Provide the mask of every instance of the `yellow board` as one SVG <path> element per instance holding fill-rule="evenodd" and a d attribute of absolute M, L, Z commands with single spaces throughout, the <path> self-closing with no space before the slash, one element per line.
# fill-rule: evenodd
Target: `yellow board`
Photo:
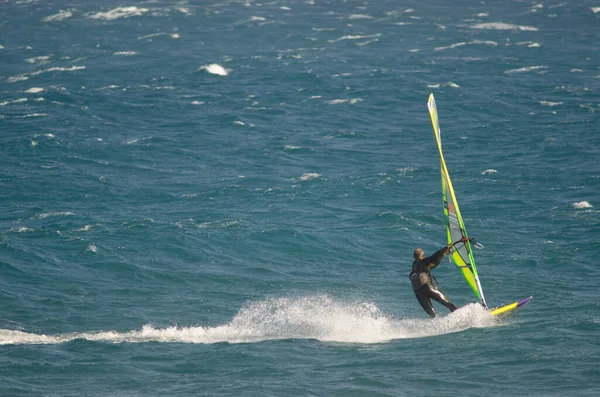
<path fill-rule="evenodd" d="M 518 301 L 515 302 L 505 306 L 495 309 L 490 312 L 491 315 L 496 316 L 505 316 L 512 313 L 515 310 L 519 308 L 529 302 L 532 298 L 533 297 L 528 297 L 528 298 Z"/>

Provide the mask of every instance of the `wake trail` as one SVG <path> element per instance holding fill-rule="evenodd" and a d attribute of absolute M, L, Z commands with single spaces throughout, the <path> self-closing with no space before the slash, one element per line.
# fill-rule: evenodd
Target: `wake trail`
<path fill-rule="evenodd" d="M 472 328 L 498 327 L 501 323 L 478 304 L 469 304 L 446 316 L 430 319 L 395 318 L 382 312 L 375 304 L 366 302 L 347 302 L 334 299 L 327 295 L 286 298 L 273 298 L 249 303 L 241 308 L 230 322 L 216 326 L 202 326 L 155 328 L 151 325 L 144 325 L 142 329 L 125 332 L 103 331 L 48 335 L 38 334 L 12 330 L 0 329 L 0 345 L 31 344 L 60 344 L 79 339 L 111 343 L 132 343 L 155 342 L 209 344 L 226 342 L 231 343 L 251 343 L 269 340 L 294 339 L 314 339 L 325 342 L 354 343 L 366 344 L 381 343 L 398 339 L 421 338 L 463 331 Z"/>

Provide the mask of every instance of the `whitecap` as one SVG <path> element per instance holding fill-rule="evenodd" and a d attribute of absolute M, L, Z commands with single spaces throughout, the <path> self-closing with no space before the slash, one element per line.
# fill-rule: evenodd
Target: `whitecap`
<path fill-rule="evenodd" d="M 159 36 L 168 35 L 168 33 L 160 32 L 162 33 L 157 33 L 141 36 L 137 37 L 137 40 L 149 39 L 150 38 Z"/>
<path fill-rule="evenodd" d="M 580 202 L 576 202 L 572 204 L 573 207 L 577 209 L 579 209 L 592 208 L 593 206 L 587 201 L 582 201 Z"/>
<path fill-rule="evenodd" d="M 122 51 L 118 52 L 114 52 L 113 55 L 120 56 L 130 56 L 137 55 L 138 53 L 134 51 Z"/>
<path fill-rule="evenodd" d="M 600 13 L 600 7 L 592 7 L 590 8 L 593 13 L 596 14 L 596 13 Z"/>
<path fill-rule="evenodd" d="M 373 35 L 346 35 L 334 40 L 328 40 L 328 42 L 332 43 L 344 40 L 356 40 L 373 38 L 382 36 L 380 35 L 382 34 L 377 34 Z"/>
<path fill-rule="evenodd" d="M 44 113 L 31 113 L 33 114 L 28 114 L 21 116 L 15 116 L 15 118 L 22 118 L 39 117 L 44 117 L 48 115 Z"/>
<path fill-rule="evenodd" d="M 86 250 L 86 252 L 98 253 L 97 252 L 97 247 L 93 244 L 89 244 Z"/>
<path fill-rule="evenodd" d="M 26 59 L 24 60 L 27 62 L 32 64 L 37 63 L 47 63 L 49 60 L 51 56 L 37 56 L 39 57 L 34 57 Z"/>
<path fill-rule="evenodd" d="M 363 14 L 352 14 L 348 16 L 348 19 L 352 20 L 365 19 L 374 19 L 372 16 Z"/>
<path fill-rule="evenodd" d="M 520 73 L 533 71 L 540 70 L 544 70 L 548 68 L 547 66 L 528 66 L 530 67 L 526 67 L 515 69 L 509 70 L 504 72 L 505 74 Z"/>
<path fill-rule="evenodd" d="M 3 106 L 14 103 L 20 103 L 25 102 L 29 99 L 25 98 L 21 98 L 11 101 L 6 101 L 0 102 L 0 106 Z"/>
<path fill-rule="evenodd" d="M 417 168 L 413 167 L 403 167 L 401 168 L 397 168 L 396 171 L 401 174 L 404 175 L 408 174 L 406 173 L 411 173 L 417 170 Z"/>
<path fill-rule="evenodd" d="M 43 73 L 61 71 L 68 71 L 66 72 L 72 71 L 83 70 L 87 67 L 83 66 L 78 66 L 74 65 L 69 68 L 61 67 L 55 67 L 41 70 L 34 72 L 8 78 L 8 82 L 10 83 L 27 80 L 32 76 L 38 75 Z"/>
<path fill-rule="evenodd" d="M 72 17 L 72 12 L 68 11 L 61 10 L 61 11 L 55 14 L 42 18 L 43 22 L 62 21 Z"/>
<path fill-rule="evenodd" d="M 135 6 L 131 6 L 127 7 L 119 7 L 111 10 L 107 12 L 100 12 L 90 15 L 89 18 L 93 19 L 110 20 L 114 20 L 120 18 L 127 18 L 136 16 L 140 16 L 144 13 L 148 12 L 149 10 L 145 8 L 139 8 Z"/>
<path fill-rule="evenodd" d="M 412 13 L 415 11 L 411 8 L 403 10 L 395 10 L 386 12 L 385 15 L 394 17 L 395 16 L 399 16 L 406 13 Z"/>
<path fill-rule="evenodd" d="M 44 91 L 45 89 L 46 88 L 37 87 L 33 87 L 25 91 L 25 93 L 39 93 Z"/>
<path fill-rule="evenodd" d="M 203 66 L 197 71 L 201 70 L 205 70 L 209 73 L 221 76 L 227 76 L 231 70 L 223 68 L 221 65 L 217 64 L 211 64 Z"/>
<path fill-rule="evenodd" d="M 301 181 L 305 181 L 310 180 L 321 177 L 321 175 L 317 173 L 304 173 L 300 178 Z"/>
<path fill-rule="evenodd" d="M 497 173 L 497 170 L 493 169 L 488 169 L 481 172 L 481 175 L 485 175 Z"/>
<path fill-rule="evenodd" d="M 544 106 L 555 107 L 553 106 L 558 106 L 563 104 L 563 102 L 559 102 L 545 101 L 539 101 L 540 104 Z"/>
<path fill-rule="evenodd" d="M 438 47 L 433 50 L 438 51 L 460 47 L 467 45 L 485 45 L 492 46 L 494 47 L 498 45 L 497 42 L 491 41 L 472 40 L 474 41 L 467 42 L 463 42 L 457 43 L 447 46 Z"/>
<path fill-rule="evenodd" d="M 538 31 L 539 29 L 535 27 L 517 25 L 500 22 L 490 22 L 488 23 L 481 23 L 471 26 L 471 28 L 476 29 L 502 30 L 511 30 L 532 31 Z"/>
<path fill-rule="evenodd" d="M 346 103 L 350 101 L 347 99 L 336 99 L 332 100 L 326 101 L 326 103 L 331 104 L 337 104 Z"/>
<path fill-rule="evenodd" d="M 62 217 L 71 216 L 75 215 L 75 213 L 66 211 L 67 212 L 64 212 L 42 213 L 37 215 L 32 218 L 35 219 L 44 219 L 50 217 Z"/>
<path fill-rule="evenodd" d="M 23 226 L 19 226 L 18 228 L 12 228 L 8 231 L 11 232 L 18 233 L 22 233 L 32 231 L 34 230 Z"/>

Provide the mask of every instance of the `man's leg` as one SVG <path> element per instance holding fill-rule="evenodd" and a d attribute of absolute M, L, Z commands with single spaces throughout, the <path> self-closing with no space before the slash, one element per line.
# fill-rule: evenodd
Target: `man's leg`
<path fill-rule="evenodd" d="M 428 294 L 427 294 L 429 298 L 433 299 L 447 308 L 452 312 L 458 309 L 457 308 L 452 302 L 451 303 L 448 299 L 441 291 L 435 289 L 429 288 L 428 289 Z"/>
<path fill-rule="evenodd" d="M 436 313 L 428 296 L 427 295 L 426 290 L 428 289 L 427 286 L 422 286 L 419 290 L 415 291 L 415 296 L 416 294 L 417 299 L 422 307 L 427 313 L 429 315 L 433 318 L 436 317 Z"/>

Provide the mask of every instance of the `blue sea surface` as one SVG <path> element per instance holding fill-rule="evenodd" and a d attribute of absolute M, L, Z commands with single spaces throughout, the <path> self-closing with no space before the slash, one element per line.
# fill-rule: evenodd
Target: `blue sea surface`
<path fill-rule="evenodd" d="M 3 0 L 0 9 L 0 396 L 600 396 L 600 302 L 600 130 L 600 1 L 344 1 L 340 0 L 208 1 L 79 1 Z M 455 266 L 446 260 L 434 271 L 442 291 L 461 308 L 452 314 L 438 304 L 439 318 L 429 319 L 418 304 L 407 276 L 416 246 L 429 254 L 446 244 L 438 154 L 426 105 L 430 92 L 436 96 L 445 155 L 467 231 L 486 247 L 474 252 L 488 304 L 495 308 L 532 295 L 534 300 L 511 317 L 498 320 L 483 309 Z"/>

